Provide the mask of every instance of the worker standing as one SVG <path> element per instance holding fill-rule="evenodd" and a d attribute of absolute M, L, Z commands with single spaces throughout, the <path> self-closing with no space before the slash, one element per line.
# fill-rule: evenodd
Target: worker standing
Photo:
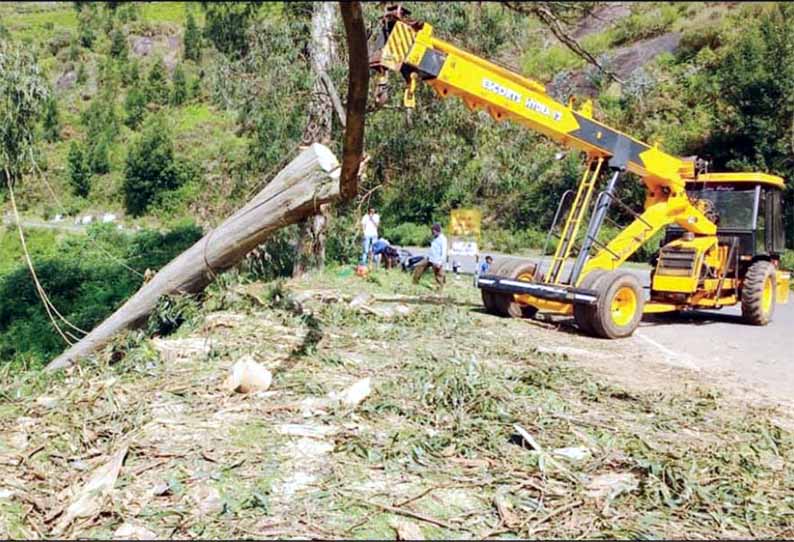
<path fill-rule="evenodd" d="M 429 255 L 421 260 L 415 267 L 413 278 L 413 283 L 417 284 L 428 267 L 432 266 L 436 283 L 437 283 L 439 292 L 443 289 L 445 281 L 445 272 L 444 268 L 447 257 L 447 239 L 441 231 L 441 224 L 435 223 L 431 228 L 432 234 L 434 239 L 431 244 Z"/>
<path fill-rule="evenodd" d="M 363 217 L 361 221 L 361 224 L 363 232 L 363 249 L 361 261 L 362 266 L 368 264 L 368 257 L 373 245 L 378 237 L 378 230 L 380 219 L 374 208 L 370 207 L 368 210 L 368 214 Z"/>

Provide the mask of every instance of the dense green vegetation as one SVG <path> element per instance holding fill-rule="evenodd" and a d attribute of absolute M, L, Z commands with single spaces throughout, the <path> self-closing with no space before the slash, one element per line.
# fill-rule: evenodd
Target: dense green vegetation
<path fill-rule="evenodd" d="M 57 237 L 53 234 L 37 234 L 29 236 L 28 243 L 38 248 L 33 253 L 37 276 L 55 307 L 72 325 L 87 331 L 102 321 L 141 286 L 146 269 L 158 269 L 200 238 L 202 230 L 191 224 L 182 225 L 165 234 L 154 231 L 144 231 L 134 234 L 119 231 L 112 225 L 93 225 L 85 235 L 69 235 Z M 39 298 L 27 267 L 4 265 L 0 271 L 0 359 L 26 366 L 37 366 L 61 352 L 64 346 L 63 340 L 55 331 Z M 0 262 L 21 262 L 21 249 L 15 232 L 3 234 L 0 238 Z M 80 338 L 80 333 L 61 323 L 63 329 Z"/>
<path fill-rule="evenodd" d="M 24 113 L 38 123 L 30 136 L 37 153 L 18 153 L 25 160 L 35 159 L 44 176 L 32 175 L 31 164 L 16 164 L 23 175 L 17 187 L 21 212 L 32 218 L 114 212 L 128 223 L 166 231 L 189 217 L 205 228 L 216 224 L 248 198 L 298 145 L 305 127 L 314 78 L 308 62 L 311 3 L 74 2 L 57 4 L 11 3 L 0 5 L 0 44 L 33 57 L 46 85 L 35 87 L 43 99 Z M 566 84 L 584 73 L 595 103 L 595 117 L 680 156 L 696 154 L 712 160 L 712 170 L 758 169 L 794 180 L 794 97 L 794 6 L 783 3 L 745 4 L 648 2 L 632 4 L 631 13 L 579 40 L 606 65 L 614 51 L 643 50 L 645 41 L 675 31 L 682 37 L 675 51 L 653 55 L 616 84 L 557 42 L 540 22 L 495 3 L 409 3 L 415 17 L 431 22 L 438 34 L 478 54 L 506 64 L 549 85 L 560 100 L 586 97 L 583 88 Z M 388 104 L 368 115 L 366 146 L 371 159 L 361 186 L 361 199 L 334 208 L 327 253 L 330 259 L 349 262 L 357 253 L 357 214 L 370 203 L 381 211 L 384 234 L 396 243 L 426 244 L 430 221 L 446 222 L 451 208 L 475 205 L 484 211 L 484 247 L 512 251 L 540 247 L 562 192 L 576 185 L 581 173 L 581 157 L 572 152 L 558 156 L 561 148 L 524 128 L 495 122 L 483 112 L 471 113 L 457 100 L 439 100 L 429 88 L 420 86 L 417 109 L 408 113 L 401 106 L 402 82 L 393 77 Z M 97 288 L 112 269 L 88 260 L 70 266 L 56 287 L 69 315 L 81 291 L 78 285 L 94 281 Z M 288 270 L 293 229 L 273 241 L 268 265 Z M 328 73 L 343 97 L 346 91 L 344 29 L 338 20 L 339 59 Z M 789 245 L 794 241 L 794 189 L 786 192 L 786 223 Z M 643 191 L 639 182 L 625 182 L 620 195 L 639 206 Z M 110 307 L 129 291 L 125 283 L 104 293 Z M 24 282 L 25 269 L 5 264 L 6 280 Z M 342 126 L 334 119 L 332 150 L 339 155 Z M 74 317 L 90 327 L 99 313 L 89 308 Z M 367 4 L 364 13 L 373 26 L 381 13 L 377 5 Z M 44 323 L 45 312 L 31 307 L 26 317 Z M 55 343 L 35 349 L 41 355 L 57 350 Z M 646 260 L 655 247 L 649 246 L 635 257 Z M 58 265 L 67 265 L 71 251 L 59 255 Z M 39 237 L 33 234 L 30 245 L 35 253 Z"/>

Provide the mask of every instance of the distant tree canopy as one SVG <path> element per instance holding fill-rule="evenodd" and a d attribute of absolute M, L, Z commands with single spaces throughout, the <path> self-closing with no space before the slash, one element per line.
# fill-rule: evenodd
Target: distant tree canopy
<path fill-rule="evenodd" d="M 164 121 L 158 114 L 149 118 L 144 126 L 142 134 L 132 146 L 127 157 L 123 187 L 126 208 L 131 214 L 138 216 L 146 212 L 149 206 L 160 193 L 177 188 L 185 178 L 175 158 L 173 141 Z"/>
<path fill-rule="evenodd" d="M 212 2 L 202 1 L 201 5 L 205 13 L 205 21 L 204 34 L 218 50 L 230 56 L 236 57 L 243 56 L 247 53 L 248 45 L 246 38 L 247 30 L 262 6 L 262 2 Z"/>

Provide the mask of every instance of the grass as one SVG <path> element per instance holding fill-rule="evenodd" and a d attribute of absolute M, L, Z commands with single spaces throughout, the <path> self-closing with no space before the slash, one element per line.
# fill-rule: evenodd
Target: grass
<path fill-rule="evenodd" d="M 53 6 L 35 6 L 26 2 L 10 2 L 0 7 L 0 21 L 10 32 L 13 38 L 30 43 L 37 42 L 46 43 L 46 38 L 61 31 L 74 31 L 77 27 L 77 19 L 75 11 L 70 3 L 57 3 Z"/>

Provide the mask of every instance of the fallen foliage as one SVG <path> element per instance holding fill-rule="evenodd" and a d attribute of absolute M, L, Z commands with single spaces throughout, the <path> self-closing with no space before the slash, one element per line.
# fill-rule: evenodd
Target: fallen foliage
<path fill-rule="evenodd" d="M 469 280 L 451 278 L 445 296 L 438 296 L 395 269 L 365 280 L 332 268 L 297 280 L 261 284 L 234 277 L 210 290 L 198 317 L 167 338 L 123 337 L 107 349 L 96 366 L 74 367 L 55 377 L 31 372 L 6 377 L 0 389 L 0 537 L 281 537 L 356 538 L 621 537 L 708 538 L 792 537 L 794 438 L 776 420 L 781 412 L 738 403 L 681 369 L 643 387 L 623 386 L 583 368 L 577 359 L 590 354 L 606 363 L 630 354 L 617 342 L 594 341 L 562 329 L 550 330 L 484 314 Z M 248 393 L 231 393 L 223 385 L 236 361 L 253 359 L 273 376 L 268 388 Z M 72 508 L 85 497 L 91 506 Z"/>

